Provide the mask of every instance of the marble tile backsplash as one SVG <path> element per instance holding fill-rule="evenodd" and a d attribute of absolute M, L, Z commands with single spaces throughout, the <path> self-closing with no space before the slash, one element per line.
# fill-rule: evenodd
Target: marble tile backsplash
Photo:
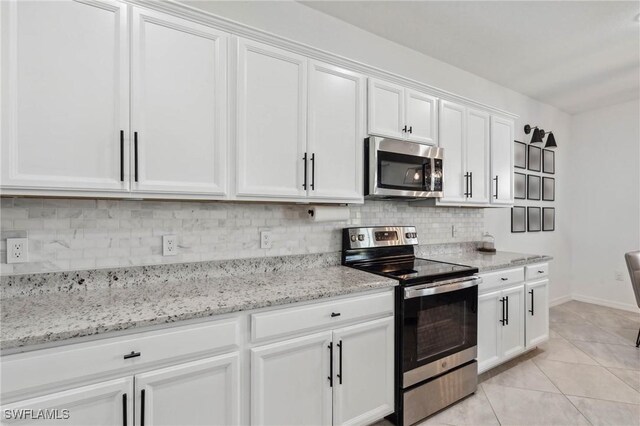
<path fill-rule="evenodd" d="M 311 222 L 307 205 L 207 202 L 107 200 L 17 198 L 2 198 L 0 208 L 0 273 L 4 275 L 164 264 L 318 253 L 338 252 L 341 247 L 341 229 L 348 226 L 401 224 L 416 225 L 421 244 L 436 244 L 480 241 L 484 226 L 484 210 L 472 208 L 416 207 L 407 202 L 369 201 L 360 206 L 349 206 L 350 220 L 342 222 Z M 6 264 L 6 238 L 26 236 L 29 240 L 29 262 L 21 264 Z M 166 257 L 162 255 L 162 235 L 177 234 L 179 255 Z M 270 249 L 260 249 L 259 236 L 261 230 L 271 230 L 274 246 Z M 457 230 L 452 236 L 452 224 Z"/>

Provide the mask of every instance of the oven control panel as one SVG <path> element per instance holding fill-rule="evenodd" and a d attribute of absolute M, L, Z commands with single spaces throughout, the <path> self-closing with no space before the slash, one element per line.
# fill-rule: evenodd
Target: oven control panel
<path fill-rule="evenodd" d="M 343 229 L 343 249 L 373 248 L 378 247 L 409 245 L 418 245 L 418 238 L 415 226 L 376 226 L 374 227 L 367 227 L 347 228 Z"/>

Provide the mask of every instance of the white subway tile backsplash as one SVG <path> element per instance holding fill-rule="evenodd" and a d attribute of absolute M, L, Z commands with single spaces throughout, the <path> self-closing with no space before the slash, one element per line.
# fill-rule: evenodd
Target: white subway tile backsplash
<path fill-rule="evenodd" d="M 481 239 L 484 226 L 484 210 L 471 208 L 416 207 L 407 202 L 369 201 L 360 206 L 350 206 L 350 220 L 345 222 L 312 222 L 307 213 L 308 205 L 259 204 L 204 202 L 3 198 L 0 204 L 0 235 L 3 243 L 0 247 L 0 271 L 2 275 L 202 261 L 318 253 L 338 252 L 341 247 L 341 228 L 349 226 L 401 224 L 417 226 L 421 244 L 439 244 L 477 241 Z M 7 265 L 5 239 L 14 236 L 30 238 L 30 263 Z M 162 235 L 175 234 L 178 238 L 179 255 L 170 257 L 162 256 Z M 273 234 L 273 249 L 260 249 L 259 232 L 268 228 Z M 451 236 L 451 227 L 456 224 L 456 238 Z"/>

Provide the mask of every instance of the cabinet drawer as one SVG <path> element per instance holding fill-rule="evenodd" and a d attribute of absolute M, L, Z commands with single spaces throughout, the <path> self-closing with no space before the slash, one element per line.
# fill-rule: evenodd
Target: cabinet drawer
<path fill-rule="evenodd" d="M 343 323 L 349 321 L 377 316 L 392 315 L 394 307 L 393 290 L 381 293 L 325 302 L 297 307 L 259 313 L 251 314 L 251 336 L 253 341 L 276 337 Z"/>
<path fill-rule="evenodd" d="M 525 267 L 525 272 L 527 282 L 528 281 L 548 276 L 549 266 L 548 262 L 543 264 L 529 265 Z"/>
<path fill-rule="evenodd" d="M 153 331 L 35 351 L 2 357 L 1 380 L 3 396 L 39 387 L 69 384 L 116 372 L 142 368 L 174 359 L 182 359 L 238 347 L 239 329 L 237 318 L 202 324 L 176 327 L 165 330 Z M 126 359 L 124 355 L 134 355 Z"/>
<path fill-rule="evenodd" d="M 501 270 L 494 272 L 479 274 L 483 281 L 480 285 L 479 290 L 480 293 L 499 287 L 523 282 L 525 278 L 524 268 L 517 268 Z"/>

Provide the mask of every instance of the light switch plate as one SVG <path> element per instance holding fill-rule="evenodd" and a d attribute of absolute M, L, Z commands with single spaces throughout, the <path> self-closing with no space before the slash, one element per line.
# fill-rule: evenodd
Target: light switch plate
<path fill-rule="evenodd" d="M 7 263 L 24 263 L 28 262 L 28 238 L 7 238 Z"/>
<path fill-rule="evenodd" d="M 163 235 L 163 256 L 173 256 L 177 255 L 178 250 L 177 243 L 177 235 Z"/>

